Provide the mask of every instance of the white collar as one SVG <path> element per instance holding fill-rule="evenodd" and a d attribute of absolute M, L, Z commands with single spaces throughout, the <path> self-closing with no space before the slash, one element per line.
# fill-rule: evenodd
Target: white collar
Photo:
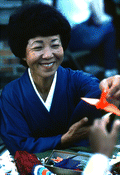
<path fill-rule="evenodd" d="M 36 87 L 31 74 L 30 68 L 28 68 L 28 74 L 33 87 L 35 91 L 39 98 L 45 106 L 48 111 L 50 111 L 51 106 L 54 92 L 56 84 L 57 76 L 57 70 L 55 73 L 53 81 L 49 92 L 47 98 L 45 102 L 43 100 L 41 96 Z"/>

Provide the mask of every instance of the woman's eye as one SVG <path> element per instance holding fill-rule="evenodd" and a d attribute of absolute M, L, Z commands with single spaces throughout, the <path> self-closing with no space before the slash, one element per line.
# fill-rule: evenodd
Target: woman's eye
<path fill-rule="evenodd" d="M 58 48 L 59 46 L 59 44 L 56 44 L 52 45 L 52 48 Z"/>
<path fill-rule="evenodd" d="M 35 47 L 32 49 L 37 50 L 41 50 L 42 48 L 42 46 L 38 46 L 40 47 Z"/>

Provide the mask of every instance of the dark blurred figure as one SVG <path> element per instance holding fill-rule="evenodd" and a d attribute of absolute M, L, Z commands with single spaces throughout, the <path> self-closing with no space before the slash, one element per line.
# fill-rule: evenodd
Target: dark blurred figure
<path fill-rule="evenodd" d="M 113 24 L 113 19 L 110 15 L 106 14 L 104 8 L 105 8 L 104 1 L 102 0 L 80 0 L 82 1 L 76 0 L 65 0 L 67 1 L 62 0 L 58 0 L 57 3 L 57 9 L 65 15 L 70 23 L 72 28 L 71 35 L 71 39 L 69 45 L 69 50 L 73 52 L 83 50 L 91 50 L 93 54 L 93 60 L 91 57 L 87 64 L 95 64 L 99 65 L 102 62 L 104 62 L 105 73 L 104 77 L 109 77 L 118 74 L 117 63 L 116 41 L 116 33 L 115 28 Z M 102 54 L 103 59 L 101 61 L 101 52 Z"/>

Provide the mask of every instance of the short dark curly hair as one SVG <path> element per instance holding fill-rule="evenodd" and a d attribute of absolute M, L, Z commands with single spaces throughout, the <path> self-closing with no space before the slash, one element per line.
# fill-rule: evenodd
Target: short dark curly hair
<path fill-rule="evenodd" d="M 70 39 L 71 28 L 69 23 L 65 17 L 58 11 L 53 7 L 43 3 L 30 3 L 32 4 L 27 4 L 19 8 L 16 12 L 11 15 L 9 20 L 8 27 L 8 42 L 11 49 L 11 50 L 15 56 L 20 58 L 22 61 L 24 57 L 25 59 L 26 52 L 26 48 L 29 39 L 39 36 L 51 36 L 59 34 L 61 39 L 62 45 L 64 50 L 66 49 L 69 43 Z"/>

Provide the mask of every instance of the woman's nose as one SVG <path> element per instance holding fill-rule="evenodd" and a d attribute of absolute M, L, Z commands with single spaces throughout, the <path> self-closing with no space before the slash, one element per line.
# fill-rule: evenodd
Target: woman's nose
<path fill-rule="evenodd" d="M 47 47 L 47 48 L 44 49 L 42 58 L 48 59 L 54 56 L 53 55 L 52 49 Z"/>

